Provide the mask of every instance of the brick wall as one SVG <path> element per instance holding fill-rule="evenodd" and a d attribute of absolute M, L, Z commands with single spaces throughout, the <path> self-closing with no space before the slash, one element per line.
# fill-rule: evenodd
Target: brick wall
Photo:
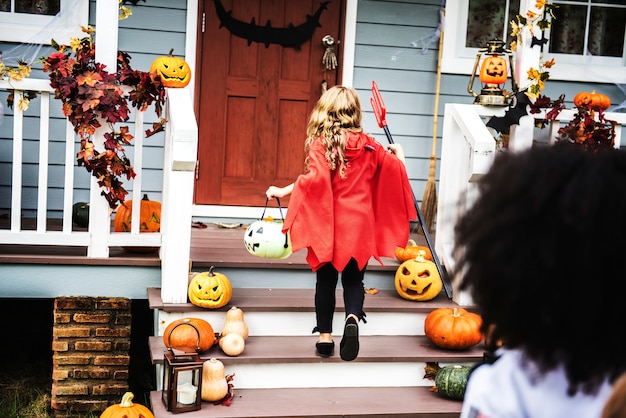
<path fill-rule="evenodd" d="M 53 355 L 53 372 L 52 376 L 51 405 L 56 417 L 72 417 L 92 411 L 102 411 L 110 405 L 120 403 L 123 394 L 129 389 L 128 383 L 130 355 L 131 317 L 131 300 L 124 298 L 84 297 L 59 297 L 54 301 L 54 320 L 52 345 Z"/>

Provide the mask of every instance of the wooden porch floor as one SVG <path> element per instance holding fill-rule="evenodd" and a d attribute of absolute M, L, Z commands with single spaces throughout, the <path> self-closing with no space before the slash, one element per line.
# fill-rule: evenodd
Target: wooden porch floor
<path fill-rule="evenodd" d="M 191 241 L 190 256 L 192 263 L 192 270 L 197 271 L 211 267 L 234 267 L 288 269 L 310 269 L 305 260 L 306 251 L 300 251 L 283 260 L 271 260 L 254 256 L 247 252 L 243 243 L 244 233 L 248 225 L 243 224 L 230 228 L 221 227 L 219 223 L 207 223 L 194 222 L 191 227 Z M 160 260 L 157 253 L 142 253 L 130 252 L 118 247 L 110 247 L 110 258 L 87 258 L 85 247 L 18 245 L 0 243 L 0 264 L 50 264 L 113 265 L 160 266 Z M 383 258 L 384 267 L 372 258 L 368 265 L 368 270 L 395 270 L 399 264 L 395 259 Z M 412 233 L 411 237 L 417 244 L 427 246 L 425 238 L 422 233 Z M 31 228 L 35 221 L 26 219 L 22 222 L 25 230 Z M 9 223 L 7 219 L 0 219 L 0 229 L 9 229 Z M 56 227 L 60 230 L 60 221 L 50 220 L 52 231 Z M 431 234 L 431 241 L 434 242 L 434 235 Z"/>

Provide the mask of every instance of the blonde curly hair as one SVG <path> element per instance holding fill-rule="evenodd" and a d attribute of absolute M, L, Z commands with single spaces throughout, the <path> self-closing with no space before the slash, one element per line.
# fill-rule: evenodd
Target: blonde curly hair
<path fill-rule="evenodd" d="M 352 88 L 341 86 L 334 86 L 323 93 L 312 112 L 307 127 L 307 138 L 305 142 L 305 152 L 307 156 L 305 160 L 305 170 L 308 171 L 309 162 L 308 153 L 313 142 L 319 138 L 323 143 L 330 170 L 337 170 L 342 178 L 346 176 L 347 162 L 344 154 L 346 145 L 344 132 L 348 131 L 358 133 L 363 131 L 361 126 L 362 116 L 360 100 L 357 92 Z"/>

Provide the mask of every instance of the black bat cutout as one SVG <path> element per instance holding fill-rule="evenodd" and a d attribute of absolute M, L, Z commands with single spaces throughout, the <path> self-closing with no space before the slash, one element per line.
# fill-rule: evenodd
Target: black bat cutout
<path fill-rule="evenodd" d="M 531 101 L 525 93 L 526 89 L 515 94 L 508 110 L 506 110 L 504 116 L 500 117 L 494 116 L 490 118 L 486 124 L 487 127 L 490 127 L 502 134 L 509 134 L 511 125 L 518 124 L 521 117 L 528 115 L 527 106 L 531 104 Z"/>
<path fill-rule="evenodd" d="M 292 47 L 298 50 L 303 43 L 310 39 L 314 31 L 317 27 L 321 27 L 320 20 L 321 15 L 331 1 L 321 2 L 314 15 L 306 15 L 306 21 L 296 26 L 291 23 L 286 27 L 272 27 L 271 22 L 268 20 L 264 26 L 256 24 L 254 16 L 249 24 L 232 17 L 232 10 L 226 11 L 220 0 L 214 0 L 217 15 L 220 21 L 220 28 L 225 27 L 234 35 L 247 40 L 248 46 L 253 42 L 264 44 L 266 48 L 271 44 L 276 44 L 287 47 Z"/>
<path fill-rule="evenodd" d="M 531 42 L 531 48 L 536 45 L 540 46 L 541 47 L 547 43 L 549 39 L 544 37 L 543 37 L 540 39 L 535 36 L 533 36 Z"/>

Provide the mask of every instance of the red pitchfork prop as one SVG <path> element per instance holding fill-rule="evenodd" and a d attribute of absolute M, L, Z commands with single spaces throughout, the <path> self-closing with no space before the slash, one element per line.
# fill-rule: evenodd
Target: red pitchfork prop
<path fill-rule="evenodd" d="M 445 272 L 441 265 L 432 242 L 431 238 L 422 213 L 414 194 L 413 192 L 414 203 L 418 215 L 418 219 L 429 248 L 432 254 L 433 260 L 440 275 L 446 294 L 449 299 L 452 299 L 452 288 Z M 372 97 L 370 100 L 378 126 L 383 129 L 390 144 L 394 143 L 386 121 L 386 108 L 376 82 L 372 80 Z"/>

